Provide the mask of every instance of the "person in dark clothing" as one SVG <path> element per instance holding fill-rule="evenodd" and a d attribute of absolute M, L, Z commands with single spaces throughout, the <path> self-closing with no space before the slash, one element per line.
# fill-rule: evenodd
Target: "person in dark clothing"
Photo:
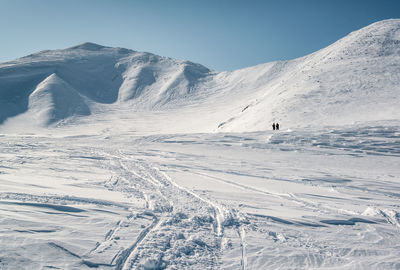
<path fill-rule="evenodd" d="M 273 130 L 275 130 L 276 127 L 274 122 L 272 125 Z"/>
<path fill-rule="evenodd" d="M 276 123 L 275 128 L 276 126 L 276 130 L 279 130 L 279 123 Z"/>

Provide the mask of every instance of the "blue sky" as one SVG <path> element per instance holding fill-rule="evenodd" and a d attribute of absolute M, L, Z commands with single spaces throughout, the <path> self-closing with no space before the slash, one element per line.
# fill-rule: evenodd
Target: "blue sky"
<path fill-rule="evenodd" d="M 139 1 L 127 0 L 0 0 L 0 62 L 11 60 L 40 50 L 65 48 L 89 41 L 103 45 L 123 47 L 139 51 L 146 51 L 165 56 L 197 62 L 216 70 L 231 70 L 277 60 L 291 59 L 311 53 L 332 43 L 351 32 L 377 21 L 390 18 L 400 18 L 400 0 L 280 0 L 268 1 L 244 0 L 240 1 L 232 0 L 145 0 Z"/>

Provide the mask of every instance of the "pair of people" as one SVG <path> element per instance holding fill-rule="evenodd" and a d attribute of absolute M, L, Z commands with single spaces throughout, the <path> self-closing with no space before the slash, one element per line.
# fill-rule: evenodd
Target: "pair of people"
<path fill-rule="evenodd" d="M 273 123 L 272 126 L 273 130 L 279 130 L 279 123 Z"/>

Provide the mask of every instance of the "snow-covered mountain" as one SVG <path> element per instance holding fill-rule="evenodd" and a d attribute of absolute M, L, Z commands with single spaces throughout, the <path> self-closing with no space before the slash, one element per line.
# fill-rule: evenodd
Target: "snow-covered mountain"
<path fill-rule="evenodd" d="M 0 65 L 0 100 L 1 104 L 0 117 L 0 123 L 9 118 L 24 113 L 34 117 L 38 122 L 45 125 L 73 116 L 90 114 L 92 108 L 99 104 L 127 103 L 136 108 L 146 109 L 157 107 L 189 94 L 194 88 L 198 80 L 210 73 L 208 69 L 200 65 L 185 61 L 180 61 L 158 56 L 148 53 L 140 53 L 125 49 L 104 47 L 93 43 L 87 43 L 67 49 L 51 51 L 45 51 L 30 55 L 17 60 L 5 63 Z M 43 91 L 54 96 L 50 99 L 45 95 L 38 94 Z M 47 107 L 51 107 L 52 111 L 43 112 Z M 42 109 L 32 109 L 39 105 Z"/>
<path fill-rule="evenodd" d="M 277 121 L 287 127 L 352 124 L 358 122 L 392 120 L 400 117 L 399 95 L 400 89 L 400 19 L 378 22 L 352 33 L 324 49 L 294 60 L 269 63 L 229 72 L 216 72 L 198 64 L 120 48 L 112 48 L 89 43 L 61 50 L 44 51 L 9 62 L 0 64 L 0 122 L 9 124 L 28 122 L 46 126 L 85 116 L 88 120 L 107 119 L 111 113 L 114 117 L 120 113 L 125 118 L 145 112 L 170 112 L 169 122 L 184 130 L 200 132 L 221 131 L 252 131 L 269 129 L 272 122 Z M 176 115 L 188 116 L 177 121 Z M 196 126 L 191 123 L 194 117 L 197 122 Z"/>
<path fill-rule="evenodd" d="M 288 126 L 331 125 L 352 124 L 358 122 L 399 119 L 400 87 L 400 20 L 386 20 L 374 24 L 352 33 L 324 49 L 295 60 L 262 65 L 238 71 L 236 76 L 254 78 L 245 86 L 259 92 L 255 99 L 250 102 L 248 110 L 239 112 L 227 122 L 225 130 L 240 131 L 259 129 L 263 129 L 265 122 L 279 121 L 284 123 Z"/>
<path fill-rule="evenodd" d="M 248 270 L 327 269 L 364 270 L 399 269 L 400 215 L 400 147 L 399 94 L 400 20 L 389 20 L 374 24 L 351 34 L 326 48 L 307 56 L 290 61 L 269 63 L 230 72 L 215 72 L 197 64 L 119 48 L 111 48 L 89 43 L 62 50 L 45 51 L 0 65 L 0 269 L 99 269 L 110 270 L 237 269 Z M 271 130 L 272 121 L 279 121 L 283 131 Z"/>

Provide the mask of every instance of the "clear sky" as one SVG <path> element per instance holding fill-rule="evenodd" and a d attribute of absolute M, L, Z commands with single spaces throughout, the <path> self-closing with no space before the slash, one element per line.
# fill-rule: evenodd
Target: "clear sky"
<path fill-rule="evenodd" d="M 88 41 L 108 46 L 117 46 L 200 63 L 214 70 L 231 70 L 277 60 L 293 59 L 313 52 L 326 46 L 353 31 L 380 20 L 391 18 L 400 18 L 400 0 L 266 0 L 262 1 L 252 0 L 113 0 L 0 0 L 0 62 L 11 60 L 40 50 L 65 48 Z"/>

